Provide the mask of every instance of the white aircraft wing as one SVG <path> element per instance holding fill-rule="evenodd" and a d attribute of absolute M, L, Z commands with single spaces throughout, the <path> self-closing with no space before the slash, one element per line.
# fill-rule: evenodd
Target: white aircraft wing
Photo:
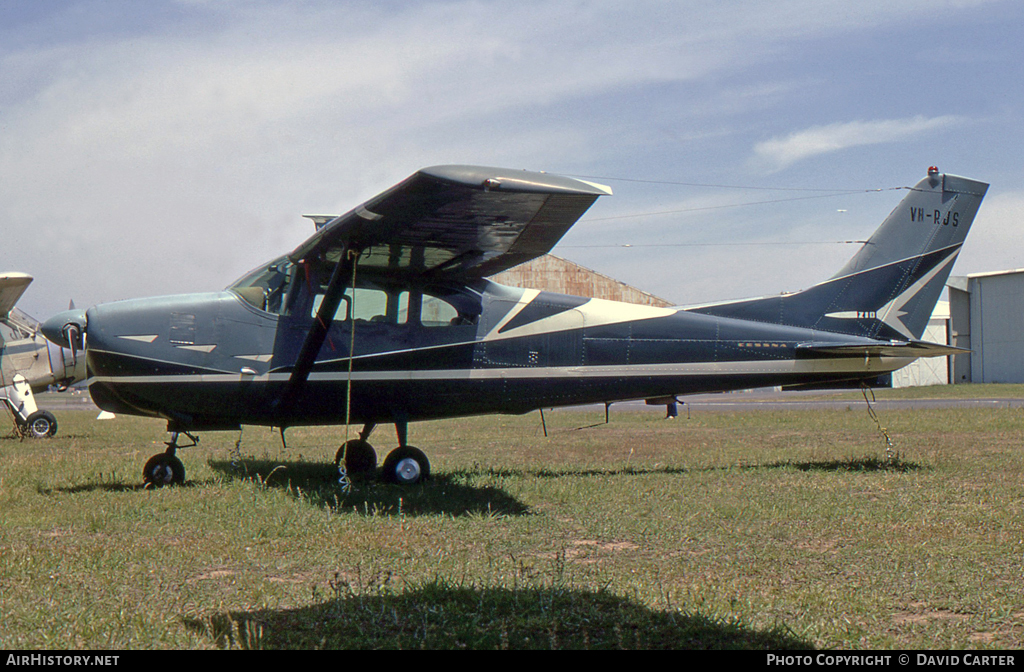
<path fill-rule="evenodd" d="M 0 318 L 6 318 L 29 285 L 33 281 L 33 277 L 25 273 L 11 272 L 0 274 Z"/>
<path fill-rule="evenodd" d="M 359 268 L 374 267 L 388 270 L 391 275 L 474 278 L 488 276 L 547 253 L 600 196 L 612 194 L 608 187 L 575 179 L 535 172 L 472 166 L 438 166 L 422 170 L 346 214 L 322 223 L 321 229 L 289 255 L 293 261 L 318 257 L 336 263 L 346 249 L 360 249 Z"/>

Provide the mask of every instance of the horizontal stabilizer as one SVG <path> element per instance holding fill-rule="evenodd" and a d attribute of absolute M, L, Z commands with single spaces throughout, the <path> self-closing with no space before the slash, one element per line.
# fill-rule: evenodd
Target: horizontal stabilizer
<path fill-rule="evenodd" d="M 970 353 L 970 350 L 953 346 L 922 341 L 892 341 L 872 343 L 850 343 L 846 344 L 825 342 L 819 343 L 804 343 L 797 346 L 797 353 L 839 356 L 874 356 L 915 358 L 945 356 Z"/>

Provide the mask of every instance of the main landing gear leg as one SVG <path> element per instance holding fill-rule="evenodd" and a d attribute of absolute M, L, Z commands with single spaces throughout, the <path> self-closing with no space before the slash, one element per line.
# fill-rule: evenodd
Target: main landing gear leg
<path fill-rule="evenodd" d="M 167 448 L 165 452 L 155 455 L 147 461 L 143 469 L 143 483 L 145 489 L 161 487 L 168 485 L 179 485 L 185 481 L 185 471 L 183 463 L 176 457 L 176 449 L 180 447 L 190 447 L 198 444 L 199 439 L 188 432 L 173 432 L 170 442 L 166 442 Z M 178 446 L 178 437 L 182 433 L 193 442 L 187 445 Z"/>
<path fill-rule="evenodd" d="M 346 473 L 350 476 L 364 475 L 375 471 L 377 464 L 376 452 L 368 441 L 368 438 L 376 426 L 376 423 L 367 423 L 360 432 L 358 439 L 349 440 L 337 450 L 335 462 L 336 466 L 341 466 L 342 460 L 345 460 Z"/>
<path fill-rule="evenodd" d="M 417 448 L 407 445 L 408 424 L 404 422 L 396 422 L 396 430 L 399 442 L 399 447 L 389 453 L 384 462 L 382 470 L 382 478 L 387 482 L 402 485 L 411 485 L 419 483 L 429 478 L 430 472 L 429 462 L 425 454 Z"/>

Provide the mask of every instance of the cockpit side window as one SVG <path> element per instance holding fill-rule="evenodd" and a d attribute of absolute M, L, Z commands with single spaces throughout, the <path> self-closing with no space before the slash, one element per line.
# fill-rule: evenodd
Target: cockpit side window
<path fill-rule="evenodd" d="M 0 318 L 0 344 L 9 341 L 33 338 L 34 333 L 38 330 L 38 324 L 34 320 L 23 313 L 15 307 L 6 318 Z"/>

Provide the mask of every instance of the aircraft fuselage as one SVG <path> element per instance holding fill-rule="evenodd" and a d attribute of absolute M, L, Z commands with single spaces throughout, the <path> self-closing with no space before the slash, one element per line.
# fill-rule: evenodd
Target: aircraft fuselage
<path fill-rule="evenodd" d="M 520 413 L 542 408 L 784 384 L 876 377 L 904 365 L 909 359 L 886 357 L 821 358 L 797 352 L 800 343 L 827 343 L 837 336 L 828 332 L 713 316 L 674 308 L 659 308 L 506 287 L 486 280 L 471 286 L 436 286 L 398 291 L 381 284 L 361 287 L 340 308 L 306 382 L 292 404 L 281 404 L 298 353 L 314 319 L 316 293 L 301 285 L 289 311 L 271 312 L 231 291 L 118 302 L 94 307 L 87 312 L 90 393 L 101 408 L 112 412 L 166 417 L 173 430 L 230 429 L 246 423 L 279 426 L 399 422 L 490 413 Z M 351 385 L 351 408 L 345 403 Z"/>

